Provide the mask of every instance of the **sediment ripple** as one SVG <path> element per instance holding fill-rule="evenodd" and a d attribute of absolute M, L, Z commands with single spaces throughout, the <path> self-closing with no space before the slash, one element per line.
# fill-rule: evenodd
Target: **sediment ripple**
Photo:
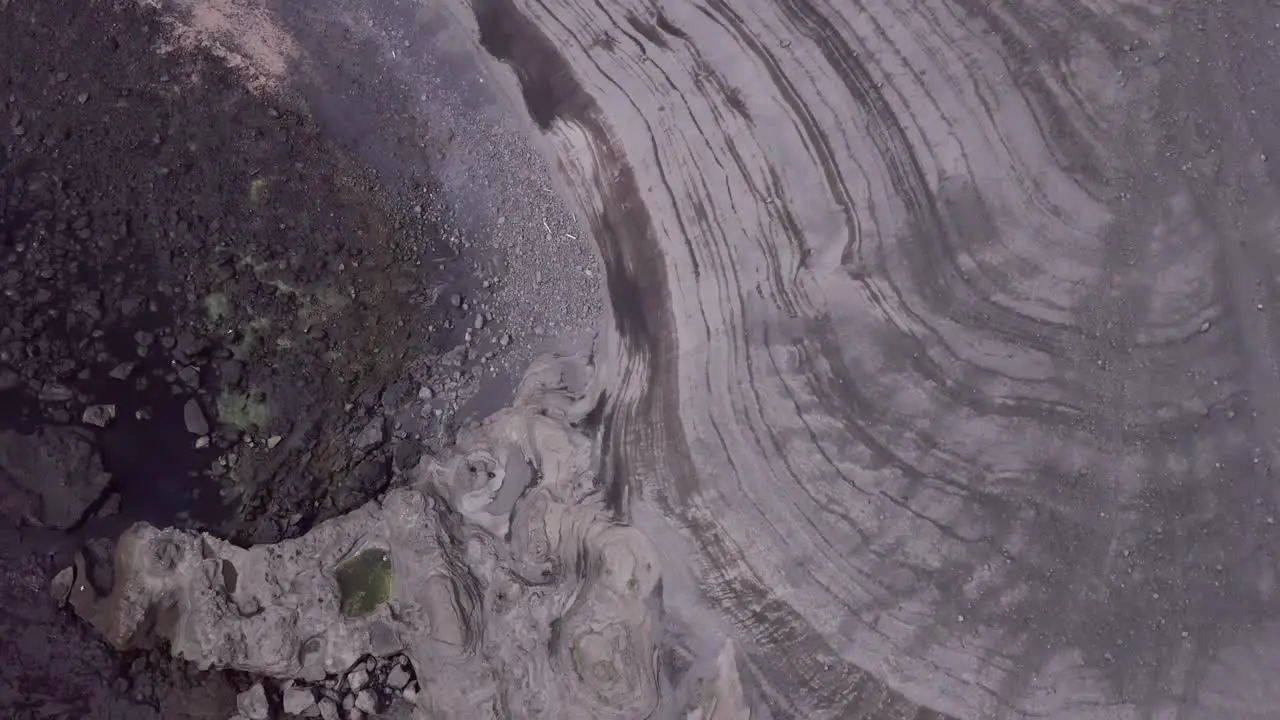
<path fill-rule="evenodd" d="M 664 671 L 672 688 L 699 656 L 724 665 L 706 638 L 729 637 L 748 704 L 796 718 L 1276 718 L 1280 692 L 1262 673 L 1279 662 L 1275 461 L 1280 443 L 1275 170 L 1267 154 L 1280 133 L 1265 95 L 1278 11 L 1261 5 L 1104 0 L 924 0 L 920 2 L 475 0 L 480 43 L 513 71 L 604 260 L 615 322 L 601 434 L 615 512 L 646 532 L 663 551 L 665 624 L 675 638 Z M 628 642 L 597 621 L 601 647 Z"/>

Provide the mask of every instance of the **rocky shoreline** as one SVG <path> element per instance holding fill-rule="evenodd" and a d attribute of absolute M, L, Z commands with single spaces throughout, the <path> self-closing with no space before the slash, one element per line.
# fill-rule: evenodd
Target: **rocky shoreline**
<path fill-rule="evenodd" d="M 0 655 L 19 660 L 0 672 L 0 705 L 16 717 L 204 717 L 212 707 L 235 713 L 235 691 L 253 687 L 245 675 L 197 672 L 152 649 L 114 660 L 66 614 L 56 611 L 39 585 L 78 553 L 87 567 L 83 579 L 110 590 L 112 544 L 122 530 L 137 521 L 205 530 L 244 544 L 290 538 L 383 492 L 427 452 L 448 446 L 455 429 L 454 413 L 475 394 L 475 376 L 516 340 L 494 317 L 499 274 L 477 277 L 462 261 L 459 232 L 440 203 L 390 186 L 326 137 L 304 104 L 250 90 L 245 73 L 210 52 L 165 46 L 171 27 L 157 11 L 131 5 L 77 0 L 68 3 L 0 2 L 0 43 L 9 59 L 0 65 L 0 501 L 7 539 L 0 563 Z"/>

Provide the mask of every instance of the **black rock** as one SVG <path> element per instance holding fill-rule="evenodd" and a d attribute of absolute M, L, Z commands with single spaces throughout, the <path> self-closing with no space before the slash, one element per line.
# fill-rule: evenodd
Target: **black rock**
<path fill-rule="evenodd" d="M 200 373 L 198 369 L 192 366 L 184 366 L 178 371 L 178 376 L 182 383 L 188 387 L 193 389 L 199 387 L 200 383 Z"/>
<path fill-rule="evenodd" d="M 124 362 L 117 365 L 110 371 L 109 376 L 114 379 L 119 380 L 125 380 L 130 376 L 136 366 L 136 362 Z"/>
<path fill-rule="evenodd" d="M 79 428 L 40 427 L 32 436 L 10 431 L 0 432 L 0 487 L 16 487 L 39 498 L 38 518 L 44 524 L 65 529 L 77 523 L 89 506 L 96 501 L 108 484 L 109 476 L 104 470 L 92 441 L 92 435 Z"/>
<path fill-rule="evenodd" d="M 185 424 L 187 429 L 191 434 L 199 436 L 207 435 L 210 431 L 210 427 L 207 419 L 197 400 L 193 398 L 188 400 L 184 407 L 183 415 Z"/>
<path fill-rule="evenodd" d="M 207 341 L 188 330 L 183 330 L 176 335 L 177 350 L 188 356 L 193 356 L 205 351 L 207 348 Z"/>
<path fill-rule="evenodd" d="M 121 301 L 120 310 L 125 317 L 132 318 L 142 309 L 144 301 L 142 298 L 134 297 L 127 297 Z"/>
<path fill-rule="evenodd" d="M 244 371 L 244 367 L 243 363 L 237 360 L 232 359 L 222 362 L 219 368 L 222 381 L 226 386 L 234 386 L 239 385 L 243 378 Z"/>
<path fill-rule="evenodd" d="M 59 383 L 51 382 L 46 382 L 41 388 L 39 394 L 39 400 L 43 402 L 56 403 L 69 401 L 74 395 L 73 391 L 66 386 Z"/>

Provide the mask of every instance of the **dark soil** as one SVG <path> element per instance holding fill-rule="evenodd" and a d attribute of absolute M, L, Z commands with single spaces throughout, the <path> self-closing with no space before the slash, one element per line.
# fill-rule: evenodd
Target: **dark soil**
<path fill-rule="evenodd" d="M 166 32 L 160 19 L 133 6 L 83 0 L 0 0 L 0 445 L 28 443 L 35 433 L 86 439 L 97 457 L 41 457 L 0 451 L 0 621 L 0 717 L 218 717 L 231 690 L 227 676 L 202 674 L 152 655 L 115 659 L 50 603 L 42 586 L 73 549 L 85 543 L 101 557 L 118 531 L 135 520 L 205 527 L 244 543 L 272 541 L 302 532 L 314 522 L 358 505 L 388 486 L 395 468 L 414 464 L 422 444 L 389 418 L 418 388 L 402 379 L 428 348 L 427 280 L 419 264 L 437 230 L 416 214 L 398 215 L 375 181 L 326 141 L 306 115 L 248 92 L 244 80 L 208 55 L 156 51 Z M 85 467 L 110 474 L 103 488 Z"/>

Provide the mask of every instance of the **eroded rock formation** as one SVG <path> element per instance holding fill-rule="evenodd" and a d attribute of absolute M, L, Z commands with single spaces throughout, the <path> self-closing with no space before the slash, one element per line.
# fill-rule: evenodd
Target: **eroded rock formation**
<path fill-rule="evenodd" d="M 582 421 L 589 406 L 566 386 L 563 362 L 537 364 L 522 386 L 517 404 L 463 434 L 453 455 L 424 461 L 416 482 L 293 540 L 244 549 L 204 534 L 136 525 L 118 543 L 115 586 L 109 596 L 97 599 L 84 582 L 71 589 L 71 603 L 119 649 L 167 639 L 174 654 L 205 666 L 241 669 L 278 678 L 314 680 L 345 672 L 365 656 L 385 657 L 403 652 L 411 658 L 422 688 L 417 702 L 424 717 L 634 718 L 652 715 L 659 708 L 658 657 L 661 624 L 660 565 L 651 545 L 637 529 L 616 523 L 604 504 L 594 443 L 573 424 Z M 723 702 L 709 717 L 729 718 L 742 701 L 734 697 L 733 650 L 726 645 Z"/>

